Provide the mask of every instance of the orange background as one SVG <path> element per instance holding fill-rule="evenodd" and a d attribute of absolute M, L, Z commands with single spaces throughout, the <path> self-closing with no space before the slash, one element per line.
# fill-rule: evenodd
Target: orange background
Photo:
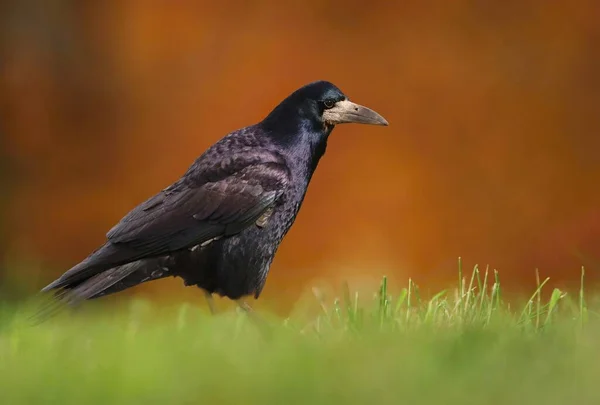
<path fill-rule="evenodd" d="M 335 129 L 296 223 L 281 246 L 263 294 L 266 300 L 295 299 L 305 288 L 323 280 L 334 284 L 347 278 L 359 287 L 386 274 L 403 283 L 411 276 L 425 289 L 441 287 L 456 279 L 456 258 L 462 256 L 467 269 L 477 263 L 498 269 L 505 285 L 516 290 L 532 286 L 536 266 L 557 285 L 571 285 L 579 281 L 579 265 L 586 264 L 593 282 L 600 243 L 600 3 L 593 1 L 554 2 L 546 1 L 493 2 L 477 1 L 398 2 L 334 1 L 270 2 L 115 1 L 11 1 L 0 5 L 2 30 L 1 100 L 6 184 L 2 253 L 5 261 L 41 260 L 41 266 L 7 267 L 6 279 L 24 279 L 37 290 L 103 242 L 105 232 L 132 207 L 178 178 L 198 154 L 228 132 L 260 120 L 286 95 L 307 82 L 320 79 L 333 81 L 353 100 L 377 110 L 391 123 L 388 128 L 346 125 Z M 135 291 L 185 293 L 180 281 L 163 281 Z"/>

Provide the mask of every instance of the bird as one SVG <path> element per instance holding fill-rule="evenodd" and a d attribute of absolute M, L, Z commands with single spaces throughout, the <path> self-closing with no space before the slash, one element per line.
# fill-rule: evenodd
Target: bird
<path fill-rule="evenodd" d="M 388 126 L 388 122 L 380 114 L 369 108 L 351 101 L 339 88 L 329 81 L 322 80 L 309 83 L 295 90 L 279 103 L 259 122 L 226 134 L 197 158 L 178 180 L 135 207 L 107 232 L 105 242 L 85 258 L 42 289 L 41 293 L 53 292 L 52 302 L 74 306 L 84 301 L 98 298 L 130 288 L 146 282 L 172 276 L 181 278 L 186 286 L 198 286 L 203 292 L 214 314 L 213 294 L 228 298 L 247 311 L 253 310 L 245 299 L 252 296 L 257 300 L 263 289 L 273 260 L 282 241 L 294 223 L 316 168 L 325 153 L 329 136 L 337 125 L 348 123 Z M 50 315 L 53 306 L 49 306 L 38 313 Z"/>

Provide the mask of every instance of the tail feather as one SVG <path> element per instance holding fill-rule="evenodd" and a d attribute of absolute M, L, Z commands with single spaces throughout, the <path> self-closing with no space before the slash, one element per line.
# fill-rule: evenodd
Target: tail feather
<path fill-rule="evenodd" d="M 34 323 L 39 323 L 55 315 L 62 310 L 68 307 L 75 307 L 84 301 L 115 293 L 145 282 L 162 278 L 173 275 L 167 266 L 168 257 L 141 260 L 108 269 L 85 280 L 75 285 L 61 287 L 55 291 L 49 302 L 42 303 L 39 310 L 33 317 Z"/>
<path fill-rule="evenodd" d="M 135 262 L 140 257 L 135 257 L 134 253 L 122 247 L 118 247 L 109 242 L 107 242 L 88 256 L 88 257 L 67 271 L 60 277 L 42 289 L 41 292 L 46 292 L 51 290 L 58 289 L 79 283 L 94 277 L 94 276 L 117 266 L 126 268 L 127 263 Z M 115 273 L 120 275 L 120 272 Z"/>
<path fill-rule="evenodd" d="M 116 293 L 143 283 L 164 278 L 175 275 L 167 264 L 168 258 L 160 258 L 162 259 L 145 260 L 141 262 L 137 270 L 113 283 L 110 285 L 103 288 L 95 288 L 88 293 L 86 299 L 90 300 L 102 297 Z"/>
<path fill-rule="evenodd" d="M 53 290 L 49 299 L 44 301 L 37 312 L 33 317 L 37 324 L 69 307 L 75 307 L 86 300 L 91 300 L 118 292 L 146 282 L 172 276 L 178 276 L 183 278 L 186 285 L 196 284 L 201 285 L 200 279 L 207 277 L 202 270 L 206 264 L 204 252 L 204 248 L 200 247 L 196 249 L 178 251 L 166 256 L 138 260 L 127 263 L 114 264 L 110 266 L 105 264 L 118 257 L 120 253 L 114 254 L 114 247 L 101 247 L 81 263 L 67 272 L 60 278 L 43 289 L 41 293 Z"/>

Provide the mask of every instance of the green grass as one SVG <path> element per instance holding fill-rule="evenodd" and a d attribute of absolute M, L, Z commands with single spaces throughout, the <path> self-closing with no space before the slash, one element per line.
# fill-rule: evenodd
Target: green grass
<path fill-rule="evenodd" d="M 600 340 L 600 325 L 597 314 L 584 296 L 583 277 L 580 292 L 572 295 L 557 290 L 545 291 L 546 280 L 538 280 L 538 289 L 518 307 L 504 303 L 498 273 L 476 269 L 464 278 L 459 265 L 459 286 L 454 290 L 440 293 L 425 301 L 413 281 L 393 295 L 384 277 L 380 289 L 371 296 L 359 296 L 346 288 L 339 298 L 330 302 L 316 298 L 322 309 L 309 321 L 299 319 L 279 319 L 262 314 L 271 326 L 269 336 L 244 314 L 234 310 L 212 317 L 205 310 L 188 305 L 173 308 L 134 300 L 129 307 L 98 311 L 84 309 L 32 327 L 25 323 L 25 311 L 5 311 L 0 320 L 0 404 L 304 404 L 570 404 L 600 404 Z"/>

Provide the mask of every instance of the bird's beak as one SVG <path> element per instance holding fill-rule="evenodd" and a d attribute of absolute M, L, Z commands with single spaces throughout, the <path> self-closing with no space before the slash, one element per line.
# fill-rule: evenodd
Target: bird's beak
<path fill-rule="evenodd" d="M 324 110 L 323 115 L 323 120 L 327 123 L 335 125 L 345 123 L 355 123 L 387 126 L 388 122 L 378 113 L 364 106 L 352 102 L 348 100 L 343 100 L 336 103 L 332 108 Z"/>

